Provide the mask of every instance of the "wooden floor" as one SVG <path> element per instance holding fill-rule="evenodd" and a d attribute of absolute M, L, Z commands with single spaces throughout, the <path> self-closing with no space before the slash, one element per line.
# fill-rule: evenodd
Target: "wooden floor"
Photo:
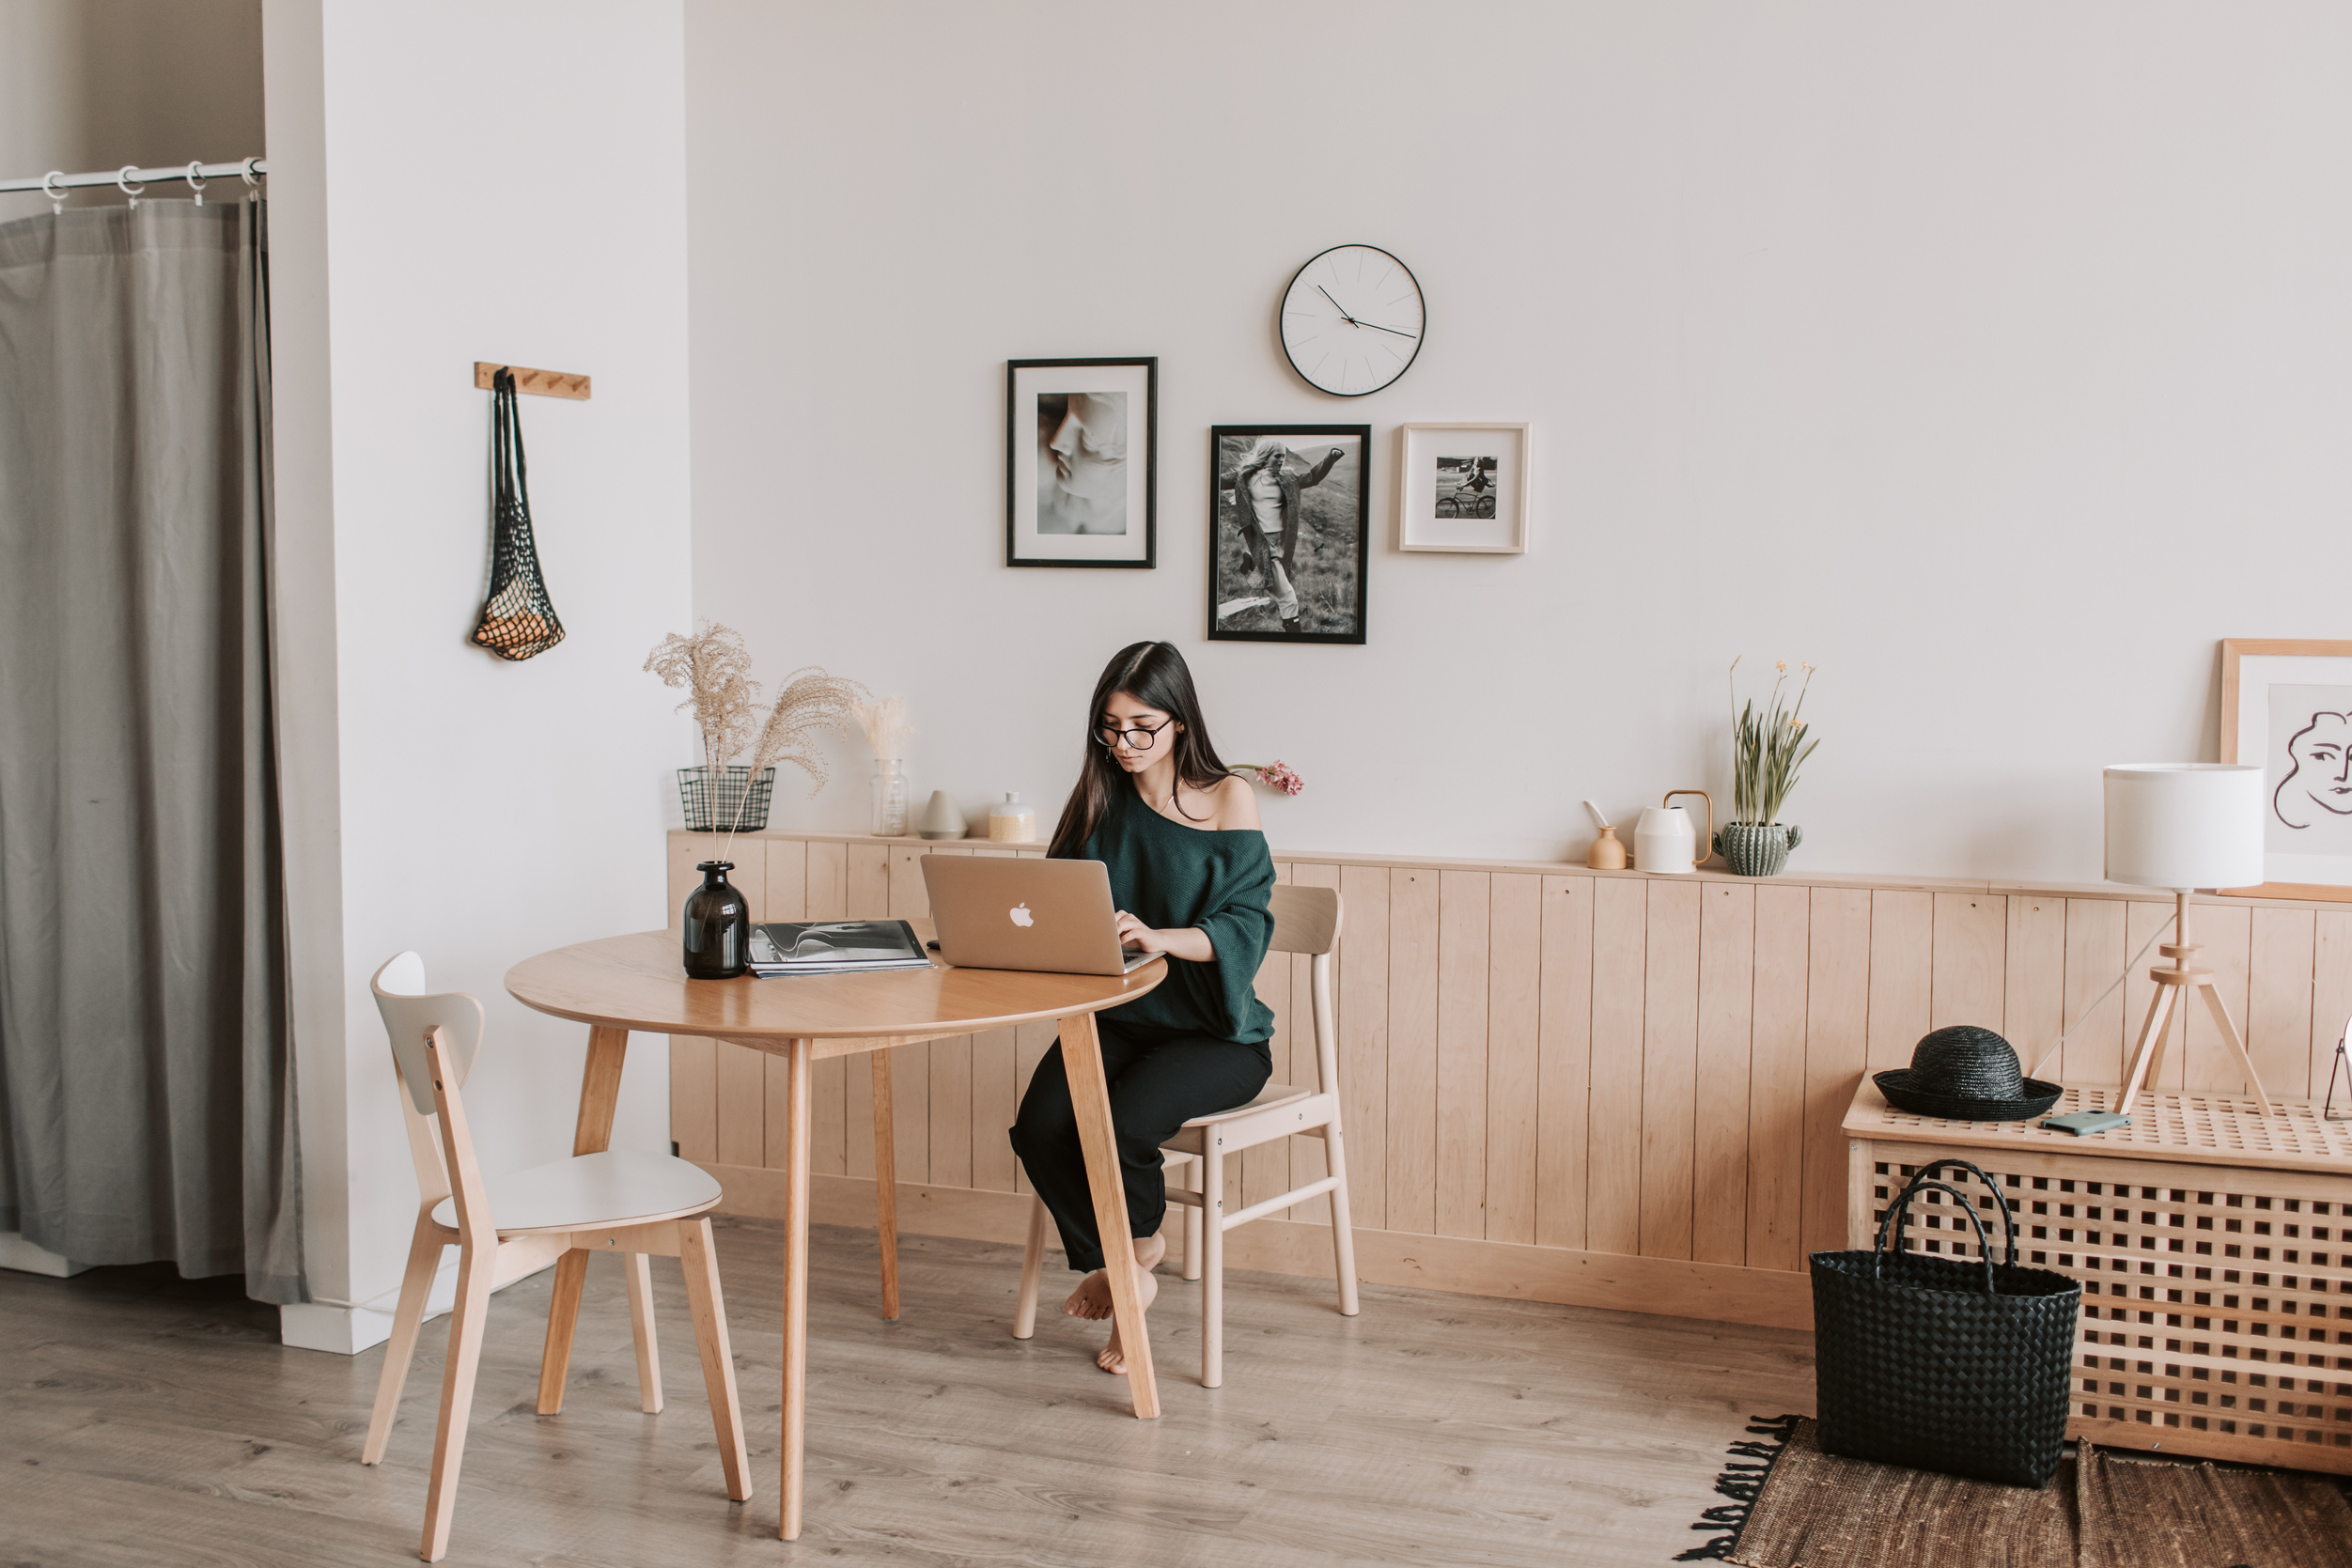
<path fill-rule="evenodd" d="M 1662 1564 L 1706 1538 L 1690 1529 L 1746 1417 L 1812 1409 L 1810 1335 L 1368 1285 L 1358 1320 L 1337 1317 L 1328 1285 L 1237 1271 L 1227 1282 L 1226 1387 L 1199 1388 L 1197 1290 L 1168 1275 L 1153 1317 L 1165 1415 L 1149 1423 L 1120 1414 L 1125 1386 L 1090 1365 L 1100 1328 L 1044 1312 L 1034 1342 L 1009 1339 L 1019 1250 L 983 1243 L 907 1237 L 905 1321 L 876 1317 L 872 1233 L 820 1228 L 814 1246 L 807 1534 L 789 1546 L 776 1539 L 780 1232 L 763 1220 L 720 1220 L 719 1245 L 758 1490 L 745 1506 L 724 1499 L 677 1266 L 655 1260 L 668 1410 L 640 1414 L 621 1275 L 613 1260 L 595 1259 L 566 1413 L 542 1420 L 531 1409 L 550 1275 L 496 1296 L 448 1563 L 640 1567 L 793 1562 L 1071 1565 Z M 0 1561 L 76 1566 L 413 1562 L 422 1513 L 446 1318 L 428 1325 L 386 1463 L 372 1470 L 356 1463 L 382 1350 L 349 1358 L 280 1347 L 273 1311 L 242 1300 L 230 1281 L 179 1282 L 162 1267 L 96 1270 L 70 1281 L 0 1274 Z"/>

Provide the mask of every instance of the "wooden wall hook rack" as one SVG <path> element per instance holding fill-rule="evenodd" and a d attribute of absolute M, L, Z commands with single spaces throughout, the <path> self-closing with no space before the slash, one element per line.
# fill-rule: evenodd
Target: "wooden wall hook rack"
<path fill-rule="evenodd" d="M 491 389 L 494 373 L 503 368 L 512 370 L 518 392 L 578 400 L 589 400 L 591 394 L 591 379 L 588 375 L 509 365 L 497 362 L 475 362 L 475 384 L 478 390 Z"/>

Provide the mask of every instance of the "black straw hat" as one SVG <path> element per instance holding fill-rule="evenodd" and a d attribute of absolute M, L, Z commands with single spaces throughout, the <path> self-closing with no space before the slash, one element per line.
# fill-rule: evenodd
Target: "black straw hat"
<path fill-rule="evenodd" d="M 1931 1032 L 1916 1044 L 1910 1067 L 1878 1072 L 1873 1079 L 1891 1106 L 1921 1115 L 1954 1121 L 2002 1122 L 2026 1120 L 2045 1114 L 2064 1093 L 2057 1083 L 2023 1078 L 2016 1049 L 1997 1032 L 1976 1026 L 1958 1025 Z"/>

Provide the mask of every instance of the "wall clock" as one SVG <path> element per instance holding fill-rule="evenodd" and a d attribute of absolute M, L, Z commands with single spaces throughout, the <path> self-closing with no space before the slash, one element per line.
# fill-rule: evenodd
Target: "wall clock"
<path fill-rule="evenodd" d="M 1360 396 L 1381 390 L 1398 379 L 1412 363 L 1422 344 L 1425 322 L 1425 302 L 1415 277 L 1400 260 L 1378 247 L 1349 243 L 1326 250 L 1306 262 L 1294 276 L 1283 300 L 1279 325 L 1282 343 L 1293 367 L 1309 384 L 1339 396 Z"/>

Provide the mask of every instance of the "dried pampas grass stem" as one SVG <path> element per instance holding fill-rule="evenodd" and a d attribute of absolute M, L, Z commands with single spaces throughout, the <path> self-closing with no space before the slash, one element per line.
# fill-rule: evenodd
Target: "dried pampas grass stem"
<path fill-rule="evenodd" d="M 678 710 L 692 714 L 699 731 L 706 765 L 716 769 L 750 744 L 757 727 L 759 685 L 750 678 L 751 657 L 740 632 L 720 623 L 704 622 L 693 635 L 670 634 L 652 649 L 643 668 L 657 675 L 666 685 L 689 692 Z"/>
<path fill-rule="evenodd" d="M 811 795 L 822 787 L 829 776 L 815 737 L 823 731 L 852 724 L 869 692 L 857 681 L 831 675 L 819 667 L 807 667 L 788 675 L 761 728 L 749 764 L 753 777 L 770 766 L 787 762 L 802 768 L 812 780 Z"/>
<path fill-rule="evenodd" d="M 916 732 L 905 721 L 905 699 L 896 695 L 856 704 L 854 710 L 855 720 L 864 732 L 878 761 L 900 757 L 903 740 Z"/>

